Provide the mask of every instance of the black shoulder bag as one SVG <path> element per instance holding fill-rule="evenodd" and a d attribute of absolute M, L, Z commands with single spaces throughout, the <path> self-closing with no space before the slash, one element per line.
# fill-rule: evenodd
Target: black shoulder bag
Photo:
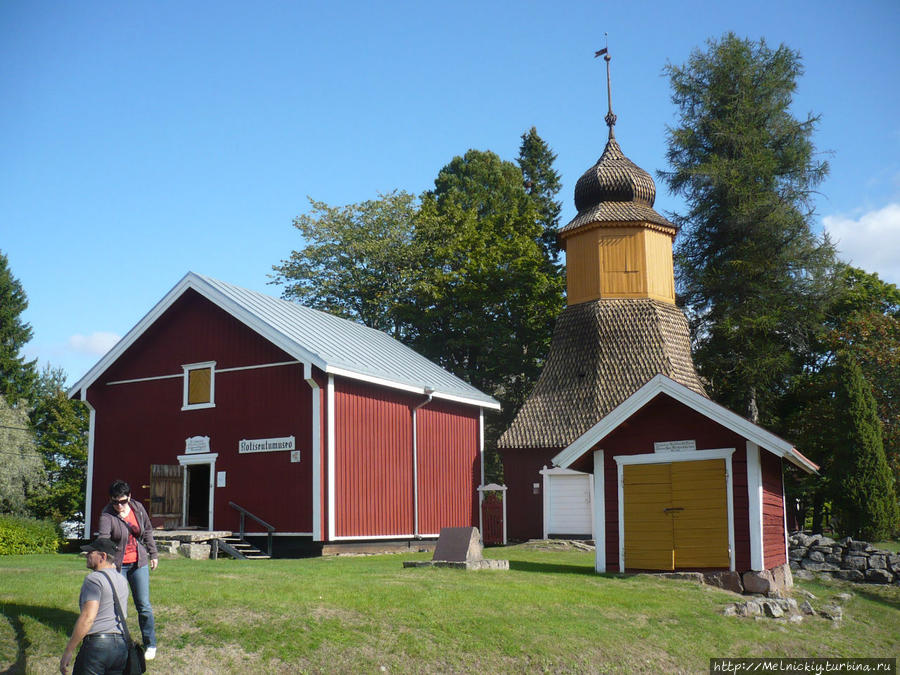
<path fill-rule="evenodd" d="M 144 654 L 143 646 L 132 641 L 123 612 L 120 605 L 119 599 L 114 586 L 109 576 L 104 571 L 104 576 L 109 584 L 112 592 L 115 610 L 117 618 L 121 625 L 122 630 L 128 650 L 127 659 L 123 673 L 126 675 L 142 675 L 146 670 L 146 664 Z"/>

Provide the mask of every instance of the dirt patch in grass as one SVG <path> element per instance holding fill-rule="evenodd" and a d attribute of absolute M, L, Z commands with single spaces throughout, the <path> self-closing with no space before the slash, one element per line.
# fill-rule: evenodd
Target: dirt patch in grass
<path fill-rule="evenodd" d="M 330 620 L 334 620 L 346 625 L 357 626 L 369 623 L 368 619 L 363 615 L 355 611 L 337 607 L 320 605 L 309 609 L 309 616 L 313 619 L 320 622 Z"/>

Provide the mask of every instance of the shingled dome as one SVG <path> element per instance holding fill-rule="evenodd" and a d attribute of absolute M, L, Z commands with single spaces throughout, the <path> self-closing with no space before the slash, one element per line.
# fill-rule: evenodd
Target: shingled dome
<path fill-rule="evenodd" d="M 649 173 L 640 168 L 625 156 L 615 138 L 611 136 L 601 156 L 596 163 L 581 176 L 575 187 L 575 204 L 579 214 L 561 232 L 568 232 L 588 224 L 598 222 L 647 222 L 675 229 L 674 225 L 653 209 L 655 198 L 655 184 Z"/>

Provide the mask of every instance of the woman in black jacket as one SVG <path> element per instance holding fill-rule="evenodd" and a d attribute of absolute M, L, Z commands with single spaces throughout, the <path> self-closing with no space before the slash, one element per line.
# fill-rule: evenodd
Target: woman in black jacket
<path fill-rule="evenodd" d="M 153 529 L 147 512 L 140 502 L 131 499 L 131 489 L 127 482 L 117 479 L 109 487 L 110 500 L 101 513 L 99 524 L 99 536 L 111 538 L 119 547 L 114 560 L 116 567 L 128 582 L 137 612 L 147 661 L 155 658 L 157 646 L 153 610 L 150 602 L 149 583 L 149 571 L 158 568 L 158 554 L 153 534 Z"/>

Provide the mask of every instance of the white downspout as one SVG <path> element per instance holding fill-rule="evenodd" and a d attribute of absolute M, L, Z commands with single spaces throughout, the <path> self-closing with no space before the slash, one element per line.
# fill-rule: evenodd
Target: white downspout
<path fill-rule="evenodd" d="M 417 445 L 417 410 L 430 403 L 433 397 L 434 389 L 427 387 L 423 390 L 427 398 L 412 408 L 412 459 L 413 481 L 413 504 L 414 524 L 413 535 L 416 539 L 420 538 L 419 527 L 418 492 L 418 463 L 417 458 L 418 454 Z"/>
<path fill-rule="evenodd" d="M 313 376 L 311 363 L 304 362 L 303 366 L 304 378 L 311 390 L 311 420 L 312 474 L 312 525 L 313 541 L 322 541 L 321 514 L 321 407 L 320 387 Z"/>

